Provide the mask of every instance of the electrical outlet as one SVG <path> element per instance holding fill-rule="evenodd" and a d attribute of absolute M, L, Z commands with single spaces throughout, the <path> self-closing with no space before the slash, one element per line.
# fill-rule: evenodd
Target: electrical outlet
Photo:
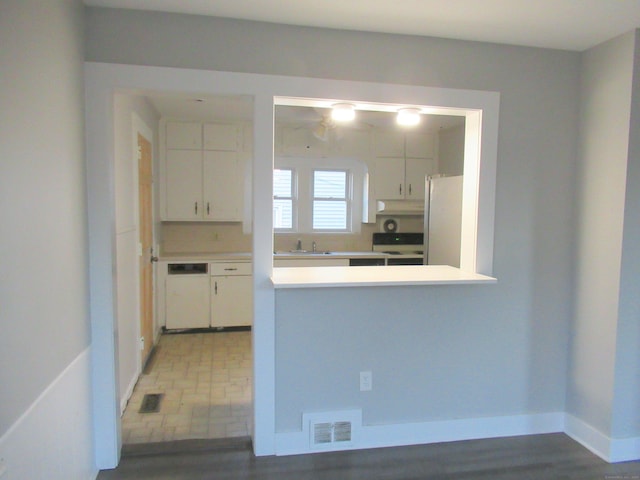
<path fill-rule="evenodd" d="M 371 391 L 372 389 L 372 372 L 370 371 L 363 371 L 361 372 L 360 373 L 360 391 Z"/>

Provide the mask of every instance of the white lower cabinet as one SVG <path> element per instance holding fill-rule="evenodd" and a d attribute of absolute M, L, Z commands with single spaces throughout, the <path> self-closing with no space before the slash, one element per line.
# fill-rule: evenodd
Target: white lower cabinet
<path fill-rule="evenodd" d="M 205 274 L 185 274 L 181 275 L 167 275 L 165 282 L 165 324 L 167 329 L 206 328 L 210 325 L 209 284 L 209 276 Z"/>
<path fill-rule="evenodd" d="M 164 314 L 164 324 L 167 329 L 183 329 L 217 327 L 251 326 L 253 317 L 252 271 L 250 262 L 215 262 L 206 264 L 201 273 L 188 273 L 191 265 L 203 265 L 183 263 L 163 264 L 164 271 L 159 278 L 164 277 L 164 291 L 158 295 L 158 301 L 165 304 L 161 310 Z"/>
<path fill-rule="evenodd" d="M 253 308 L 251 263 L 224 262 L 210 264 L 211 270 L 211 327 L 249 326 L 252 324 Z"/>

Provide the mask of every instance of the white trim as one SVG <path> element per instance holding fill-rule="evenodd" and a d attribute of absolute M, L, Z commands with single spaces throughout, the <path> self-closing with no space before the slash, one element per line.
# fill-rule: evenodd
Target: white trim
<path fill-rule="evenodd" d="M 458 441 L 464 440 L 564 432 L 564 413 L 560 412 L 550 413 L 465 419 L 414 423 L 362 426 L 359 435 L 358 441 L 352 446 L 352 450 Z M 303 429 L 299 432 L 276 433 L 276 455 L 306 454 L 315 452 L 310 449 L 308 431 Z"/>
<path fill-rule="evenodd" d="M 94 391 L 96 462 L 100 468 L 112 468 L 117 465 L 120 447 L 119 403 L 114 393 L 117 389 L 117 373 L 115 367 L 114 322 L 114 227 L 112 222 L 115 207 L 113 169 L 114 156 L 113 95 L 118 91 L 197 92 L 201 94 L 252 95 L 254 99 L 253 220 L 254 342 L 254 421 L 253 442 L 255 455 L 272 455 L 276 446 L 275 419 L 275 290 L 270 280 L 273 268 L 272 182 L 256 181 L 272 176 L 274 144 L 274 99 L 290 98 L 347 99 L 383 104 L 406 105 L 428 105 L 436 107 L 459 108 L 470 114 L 474 111 L 482 111 L 482 144 L 480 153 L 482 173 L 477 180 L 481 185 L 482 198 L 478 198 L 478 237 L 477 256 L 483 259 L 476 264 L 480 273 L 491 275 L 493 252 L 493 233 L 499 104 L 500 93 L 408 85 L 390 85 L 378 83 L 157 67 L 93 63 L 85 63 L 87 180 L 90 250 L 90 293 Z"/>
<path fill-rule="evenodd" d="M 581 444 L 590 451 L 609 463 L 638 460 L 640 459 L 640 437 L 633 437 L 622 439 L 613 439 L 582 420 L 570 414 L 566 414 L 566 424 L 565 433 L 572 438 Z"/>
<path fill-rule="evenodd" d="M 139 370 L 136 375 L 132 378 L 128 386 L 124 395 L 121 395 L 120 402 L 120 415 L 123 415 L 129 400 L 133 393 L 135 386 L 136 385 L 141 372 Z"/>

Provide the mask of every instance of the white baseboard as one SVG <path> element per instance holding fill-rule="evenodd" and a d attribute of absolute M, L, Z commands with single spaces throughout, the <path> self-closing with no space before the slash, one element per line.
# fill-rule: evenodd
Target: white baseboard
<path fill-rule="evenodd" d="M 359 439 L 352 449 L 362 449 L 446 442 L 475 439 L 562 432 L 564 431 L 564 412 L 557 413 L 505 416 L 428 422 L 369 426 L 363 425 L 359 433 Z M 311 453 L 308 433 L 302 432 L 276 433 L 276 455 L 287 455 Z"/>
<path fill-rule="evenodd" d="M 640 459 L 640 437 L 634 437 L 622 439 L 613 439 L 609 437 L 585 422 L 569 414 L 565 414 L 565 433 L 588 449 L 593 453 L 610 463 L 638 460 Z"/>
<path fill-rule="evenodd" d="M 51 383 L 0 439 L 0 459 L 7 479 L 30 479 L 65 480 L 72 479 L 91 480 L 96 478 L 98 473 L 94 460 L 91 409 L 91 387 L 90 348 L 87 348 Z"/>
<path fill-rule="evenodd" d="M 138 371 L 131 379 L 129 384 L 126 390 L 122 396 L 120 400 L 120 415 L 122 416 L 124 412 L 129 400 L 133 393 L 136 384 L 140 376 L 141 372 Z"/>

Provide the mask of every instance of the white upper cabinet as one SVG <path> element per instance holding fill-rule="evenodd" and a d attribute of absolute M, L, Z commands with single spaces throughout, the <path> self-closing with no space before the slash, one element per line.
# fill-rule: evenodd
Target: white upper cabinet
<path fill-rule="evenodd" d="M 161 220 L 178 221 L 241 221 L 243 213 L 243 171 L 239 155 L 243 129 L 241 125 L 228 123 L 207 124 L 180 122 L 168 122 L 166 127 L 166 146 L 165 150 L 161 197 Z"/>
<path fill-rule="evenodd" d="M 374 155 L 377 157 L 399 157 L 404 158 L 405 154 L 405 137 L 402 132 L 378 130 L 373 131 L 374 147 Z"/>
<path fill-rule="evenodd" d="M 200 123 L 188 122 L 169 122 L 166 126 L 166 145 L 167 149 L 193 149 L 198 150 L 202 148 L 202 129 Z"/>
<path fill-rule="evenodd" d="M 434 173 L 436 168 L 435 157 L 434 135 L 430 133 L 407 133 L 392 131 L 374 132 L 374 152 L 375 157 L 374 190 L 375 199 L 398 200 L 423 200 L 425 195 L 425 177 Z"/>
<path fill-rule="evenodd" d="M 164 220 L 201 220 L 204 209 L 202 190 L 202 153 L 198 150 L 167 150 L 166 155 L 165 180 L 165 200 L 166 210 Z"/>
<path fill-rule="evenodd" d="M 242 219 L 242 182 L 237 152 L 213 151 L 204 151 L 203 156 L 203 169 L 202 173 L 203 185 L 203 198 L 204 204 L 203 219 L 213 221 L 238 221 Z"/>
<path fill-rule="evenodd" d="M 214 124 L 204 124 L 203 127 L 204 149 L 207 150 L 232 151 L 237 151 L 240 149 L 240 145 L 239 125 L 235 124 L 216 123 Z"/>
<path fill-rule="evenodd" d="M 405 158 L 435 158 L 435 135 L 430 133 L 420 133 L 413 132 L 405 134 Z"/>

